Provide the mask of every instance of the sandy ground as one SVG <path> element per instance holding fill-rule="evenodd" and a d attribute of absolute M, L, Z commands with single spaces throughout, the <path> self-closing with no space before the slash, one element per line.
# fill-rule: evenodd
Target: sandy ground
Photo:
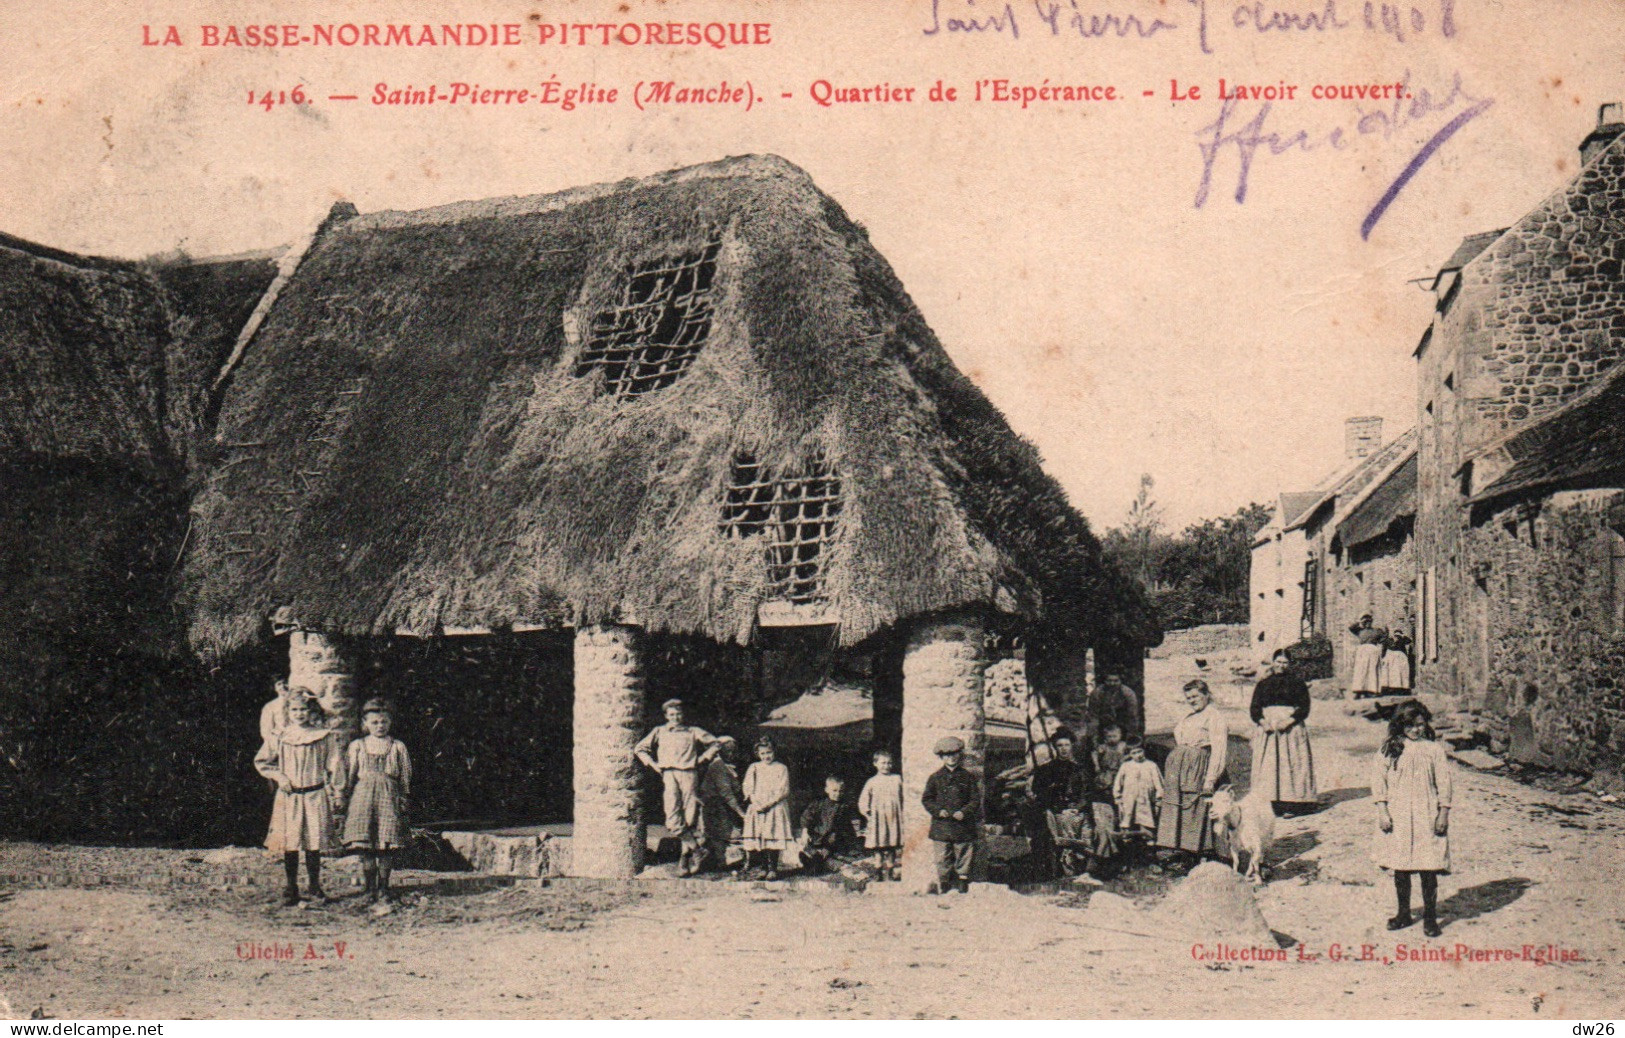
<path fill-rule="evenodd" d="M 1218 941 L 1119 923 L 1106 928 L 1083 893 L 1020 894 L 992 887 L 945 898 L 843 892 L 826 887 L 771 890 L 727 883 L 558 884 L 547 889 L 428 894 L 393 916 L 373 918 L 352 898 L 307 912 L 268 905 L 274 886 L 216 888 L 226 875 L 254 868 L 270 884 L 270 870 L 258 860 L 211 872 L 180 851 L 83 851 L 0 844 L 0 874 L 25 877 L 0 888 L 0 1012 L 68 1017 L 982 1017 L 1211 1016 L 1601 1018 L 1616 1015 L 1625 974 L 1625 905 L 1619 897 L 1625 812 L 1586 795 L 1544 792 L 1498 777 L 1464 772 L 1454 823 L 1458 871 L 1442 883 L 1445 936 L 1429 943 L 1415 927 L 1396 937 L 1381 927 L 1392 911 L 1390 885 L 1368 860 L 1371 814 L 1365 778 L 1381 727 L 1343 716 L 1335 703 L 1317 703 L 1312 723 L 1325 811 L 1281 823 L 1259 904 L 1289 962 L 1201 960 Z M 1569 963 L 1398 961 L 1400 945 L 1437 949 L 1557 946 L 1584 959 Z M 1148 678 L 1152 724 L 1172 722 L 1179 682 L 1196 671 L 1191 659 L 1153 660 Z M 40 887 L 38 875 L 93 867 L 121 872 L 99 887 Z M 1216 682 L 1221 703 L 1234 710 L 1247 686 Z M 291 947 L 292 959 L 243 958 L 257 946 Z M 166 867 L 191 881 L 166 880 Z"/>

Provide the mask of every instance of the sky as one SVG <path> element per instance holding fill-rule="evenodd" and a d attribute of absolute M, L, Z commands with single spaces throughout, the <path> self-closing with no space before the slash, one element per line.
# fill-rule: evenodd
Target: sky
<path fill-rule="evenodd" d="M 1381 415 L 1390 439 L 1415 422 L 1414 348 L 1433 311 L 1427 279 L 1463 236 L 1509 224 L 1576 175 L 1578 146 L 1604 102 L 1625 99 L 1625 6 L 1608 0 L 1222 3 L 1217 0 L 933 0 L 498 3 L 479 0 L 373 4 L 65 3 L 47 9 L 6 0 L 0 6 L 0 230 L 50 245 L 104 255 L 225 254 L 283 244 L 307 232 L 336 199 L 370 212 L 619 180 L 736 154 L 773 152 L 798 165 L 868 230 L 951 355 L 1040 453 L 1078 507 L 1101 529 L 1118 525 L 1146 472 L 1173 527 L 1312 485 L 1342 463 L 1345 418 Z M 524 45 L 509 47 L 202 47 L 203 25 L 518 23 Z M 637 24 L 653 21 L 771 23 L 771 43 L 739 46 L 541 45 L 538 24 Z M 618 91 L 616 103 L 503 107 L 372 105 L 377 84 L 538 88 L 550 78 Z M 636 84 L 665 79 L 692 86 L 749 85 L 752 107 L 629 105 Z M 1114 87 L 1116 100 L 984 100 L 1005 86 Z M 1402 82 L 1410 100 L 1314 100 L 1315 85 L 1372 86 Z M 828 88 L 914 87 L 913 101 L 819 104 Z M 1221 77 L 1229 94 L 1240 86 L 1296 85 L 1294 97 L 1218 100 Z M 315 100 L 306 106 L 249 103 L 297 85 Z M 954 102 L 927 99 L 936 82 L 959 91 Z M 152 47 L 174 25 L 183 46 Z"/>

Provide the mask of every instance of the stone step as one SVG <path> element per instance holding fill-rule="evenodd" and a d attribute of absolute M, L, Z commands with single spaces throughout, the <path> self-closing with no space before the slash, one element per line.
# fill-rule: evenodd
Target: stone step
<path fill-rule="evenodd" d="M 1447 751 L 1450 758 L 1476 770 L 1483 771 L 1491 771 L 1500 769 L 1505 766 L 1505 762 L 1498 758 L 1482 750 L 1472 749 Z"/>
<path fill-rule="evenodd" d="M 511 877 L 556 877 L 565 875 L 569 872 L 571 839 L 568 835 L 558 835 L 538 827 L 528 831 L 444 831 L 440 834 L 449 848 L 471 869 L 486 876 Z"/>

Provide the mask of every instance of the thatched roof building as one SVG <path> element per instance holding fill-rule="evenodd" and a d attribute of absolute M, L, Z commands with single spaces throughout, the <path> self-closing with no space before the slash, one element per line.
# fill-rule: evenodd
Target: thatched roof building
<path fill-rule="evenodd" d="M 478 701 L 463 734 L 481 726 L 520 759 L 500 761 L 503 781 L 571 798 L 575 874 L 631 876 L 642 859 L 642 780 L 630 751 L 660 696 L 689 690 L 718 704 L 728 680 L 760 707 L 774 655 L 862 658 L 874 685 L 875 740 L 902 747 L 904 781 L 919 785 L 935 766 L 935 740 L 957 734 L 978 768 L 985 740 L 981 680 L 995 632 L 1026 637 L 1033 685 L 1081 692 L 1090 648 L 1119 670 L 1159 637 L 1144 594 L 1105 560 L 1093 535 L 1029 446 L 951 361 L 864 232 L 800 170 L 775 157 L 749 157 L 557 194 L 363 215 L 340 203 L 307 238 L 281 253 L 205 262 L 92 260 L 0 239 L 0 522 L 25 532 L 0 544 L 0 631 L 86 631 L 108 654 L 0 649 L 25 665 L 15 687 L 77 658 L 98 674 L 58 673 L 50 711 L 33 711 L 39 733 L 73 731 L 61 720 L 104 687 L 186 727 L 184 736 L 154 725 L 130 753 L 171 762 L 152 774 L 229 769 L 237 715 L 260 705 L 270 653 L 247 651 L 273 628 L 287 632 L 287 681 L 317 693 L 341 727 L 354 726 L 358 694 L 390 682 L 425 711 Z M 441 643 L 393 636 L 556 630 L 488 640 L 491 681 L 437 692 L 399 669 L 436 674 Z M 106 665 L 133 643 L 155 660 L 180 640 L 137 633 L 181 619 L 220 679 L 168 672 L 190 663 Z M 527 744 L 487 721 L 504 702 L 538 736 Z M 65 742 L 58 756 L 128 765 L 124 757 Z M 62 802 L 40 783 L 17 802 Z M 191 789 L 221 781 L 194 773 Z"/>
<path fill-rule="evenodd" d="M 147 836 L 173 838 L 201 815 L 219 810 L 203 761 L 220 760 L 219 745 L 202 746 L 177 734 L 201 731 L 208 711 L 197 709 L 187 678 L 184 626 L 172 603 L 172 580 L 188 517 L 188 476 L 213 373 L 213 355 L 235 338 L 234 313 L 263 294 L 271 266 L 263 263 L 137 263 L 80 256 L 0 234 L 0 728 L 8 751 L 0 757 L 0 801 L 11 807 L 6 834 L 56 838 Z M 140 796 L 152 784 L 164 795 Z"/>
<path fill-rule="evenodd" d="M 216 433 L 223 456 L 197 498 L 187 568 L 194 644 L 217 655 L 258 636 L 275 609 L 303 628 L 352 635 L 618 623 L 745 644 L 761 623 L 838 622 L 841 644 L 853 645 L 907 617 L 978 606 L 1082 639 L 1139 646 L 1158 637 L 1142 595 L 1106 565 L 1087 524 L 994 407 L 954 366 L 865 232 L 797 168 L 775 157 L 745 157 L 615 184 L 407 212 L 334 213 L 273 288 L 276 298 L 229 373 Z"/>

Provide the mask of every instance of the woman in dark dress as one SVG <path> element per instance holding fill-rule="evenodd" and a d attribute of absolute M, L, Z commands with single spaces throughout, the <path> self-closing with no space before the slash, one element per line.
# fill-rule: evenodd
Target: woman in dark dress
<path fill-rule="evenodd" d="M 1289 655 L 1283 650 L 1275 653 L 1270 665 L 1270 673 L 1256 685 L 1250 705 L 1250 713 L 1254 726 L 1251 788 L 1267 790 L 1279 813 L 1303 813 L 1318 804 L 1312 751 L 1306 726 L 1311 704 L 1308 686 L 1289 670 Z"/>

